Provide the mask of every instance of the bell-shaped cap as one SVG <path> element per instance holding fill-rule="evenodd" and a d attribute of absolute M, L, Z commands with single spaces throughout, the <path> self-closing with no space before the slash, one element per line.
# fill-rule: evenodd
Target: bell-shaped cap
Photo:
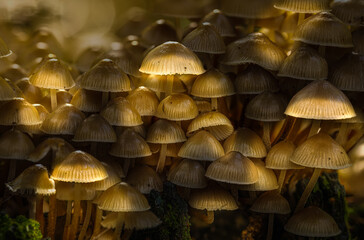
<path fill-rule="evenodd" d="M 292 216 L 288 221 L 284 227 L 286 231 L 296 235 L 307 237 L 333 237 L 339 235 L 341 231 L 332 216 L 325 212 L 319 208 L 314 206 L 310 206 L 300 211 Z"/>
<path fill-rule="evenodd" d="M 99 208 L 105 211 L 120 212 L 137 212 L 146 211 L 150 209 L 150 207 L 148 202 L 144 195 L 143 195 L 137 190 L 125 182 L 120 183 L 116 184 L 105 191 L 98 197 L 95 201 Z"/>
<path fill-rule="evenodd" d="M 176 30 L 173 25 L 169 22 L 163 19 L 159 19 L 144 29 L 141 34 L 141 44 L 144 46 L 148 47 L 153 46 L 157 46 L 164 43 L 168 41 L 178 41 L 178 38 Z"/>
<path fill-rule="evenodd" d="M 57 181 L 67 182 L 82 183 L 87 183 L 99 181 L 103 180 L 108 177 L 105 167 L 95 158 L 91 155 L 82 151 L 77 150 L 68 155 L 63 161 L 56 165 L 52 173 L 51 178 Z"/>
<path fill-rule="evenodd" d="M 294 151 L 295 151 L 296 147 L 291 141 L 281 141 L 273 146 L 268 153 L 268 154 L 265 160 L 266 166 L 266 167 L 270 169 L 280 170 L 299 169 L 304 168 L 298 165 L 297 165 L 290 161 Z"/>
<path fill-rule="evenodd" d="M 176 93 L 178 94 L 174 94 L 170 95 L 161 101 L 158 106 L 156 114 L 157 117 L 169 120 L 176 121 L 181 121 L 193 119 L 198 115 L 198 109 L 196 104 L 193 99 L 189 96 L 185 94 L 184 94 Z"/>
<path fill-rule="evenodd" d="M 310 47 L 306 46 L 302 46 L 295 49 L 285 60 L 281 66 L 277 75 L 277 76 L 282 77 L 287 77 L 296 79 L 307 80 L 326 80 L 328 76 L 328 65 L 325 58 L 321 57 L 318 52 Z"/>
<path fill-rule="evenodd" d="M 18 97 L 16 93 L 7 82 L 4 78 L 0 76 L 0 101 L 4 101 L 11 100 L 17 97 Z"/>
<path fill-rule="evenodd" d="M 243 18 L 254 19 L 259 19 L 270 18 L 278 16 L 284 13 L 281 10 L 274 8 L 273 3 L 274 5 L 275 0 L 258 0 L 254 1 L 246 0 L 231 0 L 227 1 L 221 1 L 221 9 L 227 16 Z"/>
<path fill-rule="evenodd" d="M 137 126 L 143 124 L 141 117 L 138 112 L 130 103 L 126 98 L 122 97 L 118 97 L 109 102 L 105 108 L 101 111 L 100 115 L 108 121 L 110 125 L 117 126 L 121 126 L 128 127 Z"/>
<path fill-rule="evenodd" d="M 89 90 L 84 89 L 80 89 L 78 90 L 77 90 L 72 99 L 70 103 L 80 110 L 84 112 L 99 112 L 102 108 L 102 100 L 101 102 L 102 97 L 102 93 L 100 92 Z"/>
<path fill-rule="evenodd" d="M 249 159 L 238 152 L 229 152 L 224 156 L 216 160 L 210 164 L 206 171 L 206 177 L 207 177 L 216 181 L 229 183 L 236 184 L 252 184 L 258 181 L 258 173 L 254 163 Z"/>
<path fill-rule="evenodd" d="M 148 194 L 153 190 L 157 190 L 155 191 L 162 192 L 163 190 L 163 183 L 159 175 L 150 167 L 143 165 L 139 166 L 137 166 L 131 169 L 128 173 L 127 177 L 125 181 L 133 187 L 140 191 L 143 194 Z"/>
<path fill-rule="evenodd" d="M 44 62 L 41 62 L 36 71 L 30 76 L 29 80 L 33 85 L 41 88 L 54 89 L 68 89 L 74 86 L 75 84 L 73 80 L 72 76 L 67 65 L 56 58 L 51 58 Z"/>
<path fill-rule="evenodd" d="M 41 89 L 35 86 L 30 83 L 28 78 L 22 78 L 16 82 L 16 85 L 21 91 L 23 93 L 24 99 L 31 103 L 35 103 L 40 102 L 43 96 Z M 0 90 L 0 98 L 2 96 L 6 93 L 8 92 L 8 90 L 6 86 L 3 86 L 3 83 L 0 77 L 1 92 Z M 12 88 L 11 90 L 14 92 L 14 91 Z M 14 97 L 10 98 L 13 99 Z"/>
<path fill-rule="evenodd" d="M 289 203 L 281 194 L 276 191 L 271 191 L 264 193 L 257 198 L 250 209 L 252 211 L 260 213 L 273 214 L 289 214 L 291 211 Z"/>
<path fill-rule="evenodd" d="M 110 155 L 118 157 L 127 158 L 138 158 L 142 157 L 149 156 L 152 154 L 148 145 L 142 137 L 137 133 L 131 129 L 125 129 L 118 137 L 117 142 L 113 143 L 109 152 Z"/>
<path fill-rule="evenodd" d="M 0 58 L 6 57 L 12 54 L 12 51 L 11 51 L 3 40 L 3 39 L 0 38 Z"/>
<path fill-rule="evenodd" d="M 121 222 L 126 230 L 140 230 L 145 229 L 154 228 L 160 225 L 162 222 L 153 212 L 148 210 L 149 211 L 137 212 L 117 212 L 119 213 L 114 212 L 107 214 L 101 222 L 101 226 L 108 229 L 112 229 L 116 228 L 117 224 Z M 104 233 L 100 239 L 104 239 L 103 238 Z"/>
<path fill-rule="evenodd" d="M 201 62 L 199 59 L 193 52 L 183 45 L 177 42 L 170 41 L 162 44 L 151 50 L 145 57 L 139 70 L 140 72 L 149 74 L 164 75 L 186 74 L 199 75 L 205 72 L 205 71 Z"/>
<path fill-rule="evenodd" d="M 291 157 L 291 161 L 296 164 L 307 167 L 315 168 L 330 169 L 341 169 L 349 167 L 351 165 L 350 160 L 348 156 L 342 146 L 330 137 L 328 134 L 319 132 L 321 133 L 314 135 L 298 146 Z"/>
<path fill-rule="evenodd" d="M 85 188 L 89 188 L 96 191 L 104 191 L 114 185 L 122 181 L 119 175 L 115 170 L 112 165 L 110 165 L 104 162 L 101 162 L 101 163 L 104 167 L 107 173 L 107 178 L 103 179 L 103 180 L 85 184 L 84 187 Z"/>
<path fill-rule="evenodd" d="M 233 26 L 230 22 L 228 18 L 225 16 L 223 12 L 222 13 L 219 9 L 215 9 L 212 11 L 204 17 L 201 21 L 201 23 L 206 22 L 207 22 L 213 25 L 219 34 L 223 37 L 233 37 L 235 36 L 235 32 Z"/>
<path fill-rule="evenodd" d="M 256 64 L 268 70 L 277 71 L 280 67 L 286 57 L 285 52 L 277 46 L 266 36 L 262 33 L 251 33 L 245 37 L 234 42 L 228 45 L 226 52 L 222 59 L 222 63 L 229 65 L 240 65 L 248 63 Z"/>
<path fill-rule="evenodd" d="M 228 118 L 223 114 L 219 112 L 211 112 L 203 113 L 196 117 L 189 125 L 187 131 L 187 136 L 189 137 L 193 135 L 200 130 L 205 130 L 212 134 L 216 139 L 220 141 L 225 139 L 230 136 L 233 132 L 234 128 L 232 124 Z"/>
<path fill-rule="evenodd" d="M 330 3 L 332 13 L 345 23 L 354 26 L 361 25 L 362 27 L 364 22 L 363 17 L 363 13 L 364 5 L 363 1 L 359 0 L 335 0 Z"/>
<path fill-rule="evenodd" d="M 291 116 L 299 118 L 311 119 L 324 120 L 335 120 L 342 119 L 351 118 L 355 116 L 355 112 L 352 105 L 346 95 L 327 81 L 323 80 L 316 80 L 311 83 L 302 89 L 292 97 L 286 109 L 285 114 Z"/>
<path fill-rule="evenodd" d="M 169 171 L 167 175 L 167 180 L 178 186 L 180 186 L 188 188 L 198 188 L 196 189 L 205 188 L 207 185 L 207 180 L 205 176 L 205 170 L 201 164 L 197 161 L 186 159 L 184 159 L 176 166 Z"/>
<path fill-rule="evenodd" d="M 266 148 L 261 138 L 253 131 L 247 128 L 239 128 L 228 138 L 225 140 L 224 144 L 224 148 L 226 153 L 233 151 L 236 151 L 247 157 L 258 158 L 262 158 L 266 156 L 267 154 Z"/>
<path fill-rule="evenodd" d="M 306 19 L 299 25 L 294 33 L 293 40 L 303 42 L 309 44 L 327 46 L 336 47 L 349 48 L 353 46 L 352 42 L 351 33 L 349 29 L 346 24 L 345 24 L 331 13 L 327 12 L 321 12 Z"/>
<path fill-rule="evenodd" d="M 84 120 L 83 121 L 78 127 L 76 131 L 74 136 L 73 141 L 78 142 L 116 142 L 117 137 L 115 132 L 111 125 L 107 122 L 104 118 L 97 114 L 93 114 Z"/>
<path fill-rule="evenodd" d="M 41 128 L 42 131 L 48 134 L 57 135 L 74 135 L 77 129 L 82 123 L 86 116 L 79 110 L 71 104 L 66 104 L 59 107 L 53 112 L 49 114 L 43 122 Z"/>
<path fill-rule="evenodd" d="M 213 161 L 221 157 L 225 154 L 224 150 L 219 141 L 212 135 L 206 131 L 202 130 L 197 133 L 188 139 L 182 146 L 178 154 L 179 157 L 203 161 Z"/>
<path fill-rule="evenodd" d="M 129 93 L 129 94 L 126 98 L 130 103 L 138 112 L 141 116 L 154 116 L 156 112 L 159 102 L 158 98 L 154 92 L 145 87 L 142 86 L 138 88 Z"/>
<path fill-rule="evenodd" d="M 54 180 L 49 178 L 47 168 L 40 164 L 35 165 L 31 166 L 26 169 L 16 178 L 12 181 L 6 184 L 9 189 L 14 192 L 18 191 L 23 192 L 33 193 L 41 195 L 48 195 L 55 194 L 56 192 Z"/>
<path fill-rule="evenodd" d="M 284 112 L 287 106 L 287 102 L 282 95 L 269 92 L 263 92 L 252 99 L 248 104 L 245 111 L 245 117 L 251 119 L 259 121 L 268 122 L 279 121 L 285 118 Z"/>
<path fill-rule="evenodd" d="M 143 74 L 141 80 L 140 85 L 144 86 L 155 92 L 167 92 L 169 91 L 167 81 L 168 83 L 167 77 L 169 76 L 163 75 L 153 75 Z M 175 76 L 173 80 L 173 93 L 182 93 L 187 91 L 187 89 L 183 82 L 177 77 Z"/>
<path fill-rule="evenodd" d="M 0 125 L 4 125 L 8 126 L 15 125 L 34 125 L 42 123 L 38 112 L 36 108 L 31 104 L 22 98 L 16 98 L 14 99 L 6 102 L 0 106 L 0 110 L 3 114 L 0 115 Z"/>
<path fill-rule="evenodd" d="M 32 141 L 28 135 L 21 132 L 21 131 L 14 129 L 7 131 L 0 136 L 0 158 L 5 159 L 28 159 L 29 154 L 35 149 L 34 145 Z"/>
<path fill-rule="evenodd" d="M 177 123 L 170 121 L 162 119 L 159 119 L 150 126 L 148 130 L 146 141 L 150 143 L 161 144 L 169 144 L 174 143 L 183 142 L 187 140 L 185 134 L 182 129 Z"/>
<path fill-rule="evenodd" d="M 76 192 L 75 184 L 74 184 L 70 182 L 64 182 L 56 181 L 55 185 L 56 189 L 56 198 L 57 200 L 66 201 L 71 201 L 75 200 L 76 196 L 77 196 L 80 201 L 89 201 L 94 199 L 96 195 L 96 191 L 93 189 L 85 187 L 79 188 L 79 192 Z M 86 184 L 82 186 L 86 186 L 88 184 Z"/>
<path fill-rule="evenodd" d="M 112 60 L 108 59 L 103 59 L 90 69 L 90 70 L 83 74 L 77 84 L 82 88 L 89 90 L 104 92 L 125 92 L 131 90 L 129 77 L 124 73 L 121 70 Z"/>
<path fill-rule="evenodd" d="M 322 11 L 325 11 L 330 10 L 330 0 L 275 0 L 274 5 L 275 8 L 287 11 L 299 13 L 318 13 Z"/>

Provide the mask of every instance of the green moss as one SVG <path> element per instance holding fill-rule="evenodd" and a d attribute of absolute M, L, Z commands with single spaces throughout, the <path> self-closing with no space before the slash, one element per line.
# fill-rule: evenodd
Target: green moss
<path fill-rule="evenodd" d="M 4 214 L 0 214 L 0 240 L 7 240 L 11 239 L 18 240 L 38 240 L 42 239 L 42 235 L 40 229 L 40 225 L 37 221 L 29 219 L 23 216 L 18 216 L 14 219 L 10 218 L 9 216 Z"/>

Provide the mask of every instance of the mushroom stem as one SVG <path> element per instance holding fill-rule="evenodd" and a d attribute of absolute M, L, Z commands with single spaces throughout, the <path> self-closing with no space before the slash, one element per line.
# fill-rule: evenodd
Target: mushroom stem
<path fill-rule="evenodd" d="M 284 181 L 286 176 L 287 170 L 281 170 L 279 175 L 278 184 L 279 188 L 278 186 L 278 191 L 280 194 L 284 183 Z"/>
<path fill-rule="evenodd" d="M 9 165 L 8 180 L 7 178 L 8 182 L 9 182 L 15 178 L 16 172 L 16 160 L 14 159 L 10 159 L 9 161 Z"/>
<path fill-rule="evenodd" d="M 127 174 L 130 167 L 130 162 L 132 161 L 128 158 L 124 158 L 123 163 L 123 170 L 125 174 Z"/>
<path fill-rule="evenodd" d="M 38 195 L 38 193 L 35 198 L 36 198 L 36 214 L 35 218 L 37 222 L 38 221 L 40 225 L 40 229 L 43 236 L 44 234 L 44 221 L 43 207 L 43 203 L 44 199 L 42 195 Z"/>
<path fill-rule="evenodd" d="M 345 145 L 345 150 L 348 151 L 354 146 L 357 142 L 364 134 L 364 128 L 361 129 L 355 132 L 354 137 L 353 135 Z"/>
<path fill-rule="evenodd" d="M 56 226 L 57 214 L 57 202 L 56 195 L 54 194 L 49 196 L 49 209 L 48 218 L 47 233 L 47 237 L 51 239 L 54 239 L 55 230 Z"/>
<path fill-rule="evenodd" d="M 106 106 L 109 100 L 109 92 L 102 92 L 102 105 L 103 107 Z"/>
<path fill-rule="evenodd" d="M 96 212 L 95 219 L 94 228 L 93 235 L 95 236 L 100 232 L 101 224 L 102 217 L 103 211 L 96 206 Z"/>
<path fill-rule="evenodd" d="M 123 223 L 120 218 L 119 218 L 117 222 L 117 223 L 114 233 L 114 239 L 116 240 L 120 240 L 123 227 Z"/>
<path fill-rule="evenodd" d="M 268 227 L 266 240 L 271 240 L 273 236 L 273 232 L 274 220 L 274 214 L 272 213 L 271 212 L 268 216 Z"/>
<path fill-rule="evenodd" d="M 322 120 L 313 120 L 312 123 L 309 134 L 307 138 L 309 138 L 314 135 L 318 133 L 320 129 L 321 121 Z"/>
<path fill-rule="evenodd" d="M 247 34 L 249 34 L 253 32 L 254 32 L 255 26 L 255 19 L 246 19 L 247 27 Z"/>
<path fill-rule="evenodd" d="M 218 99 L 216 98 L 211 98 L 211 105 L 212 111 L 217 111 L 218 109 Z"/>
<path fill-rule="evenodd" d="M 36 214 L 36 197 L 34 196 L 30 196 L 28 199 L 30 205 L 29 208 L 29 218 L 35 220 Z"/>
<path fill-rule="evenodd" d="M 107 232 L 111 230 L 112 229 L 106 229 L 102 231 L 102 232 L 95 236 L 91 237 L 91 240 L 96 240 L 100 238 L 102 236 Z"/>
<path fill-rule="evenodd" d="M 166 84 L 166 96 L 171 95 L 173 93 L 173 89 L 174 75 L 167 75 Z"/>
<path fill-rule="evenodd" d="M 349 128 L 348 127 L 348 123 L 341 123 L 338 134 L 337 135 L 335 140 L 341 145 L 344 146 L 347 141 L 347 136 Z"/>
<path fill-rule="evenodd" d="M 72 207 L 72 201 L 68 200 L 70 201 L 67 201 L 67 206 L 66 217 L 65 224 L 64 228 L 63 237 L 64 240 L 68 239 L 68 234 L 71 221 Z"/>
<path fill-rule="evenodd" d="M 86 213 L 83 225 L 79 236 L 78 240 L 83 240 L 86 234 L 87 229 L 90 221 L 91 215 L 92 205 L 92 201 L 88 200 L 87 203 Z"/>
<path fill-rule="evenodd" d="M 69 238 L 70 240 L 74 240 L 76 237 L 78 229 L 79 223 L 79 218 L 81 210 L 80 192 L 81 188 L 81 184 L 79 183 L 75 183 L 74 188 L 74 193 L 75 191 L 74 198 L 74 214 L 73 214 L 71 226 Z"/>
<path fill-rule="evenodd" d="M 298 21 L 297 25 L 299 25 L 304 21 L 305 17 L 305 13 L 299 13 L 298 17 Z"/>
<path fill-rule="evenodd" d="M 183 35 L 182 37 L 183 34 L 181 24 L 181 19 L 177 17 L 176 19 L 175 17 L 175 27 L 177 34 L 178 39 L 182 39 Z"/>
<path fill-rule="evenodd" d="M 57 90 L 55 89 L 50 89 L 51 103 L 51 107 L 52 111 L 56 111 L 55 110 L 57 107 Z"/>
<path fill-rule="evenodd" d="M 297 136 L 297 132 L 298 132 L 301 126 L 302 120 L 298 118 L 294 118 L 292 124 L 291 124 L 286 137 L 286 140 L 289 140 L 293 142 L 294 141 L 296 136 Z"/>
<path fill-rule="evenodd" d="M 321 173 L 322 169 L 318 168 L 315 168 L 310 180 L 301 196 L 301 197 L 296 207 L 295 212 L 296 213 L 304 208 L 307 201 L 318 179 Z"/>
<path fill-rule="evenodd" d="M 90 147 L 90 151 L 91 155 L 96 156 L 97 155 L 97 151 L 98 143 L 96 142 L 91 142 Z"/>
<path fill-rule="evenodd" d="M 156 170 L 158 173 L 162 173 L 164 168 L 165 164 L 167 149 L 167 144 L 162 144 L 161 146 L 159 159 L 158 162 Z"/>
<path fill-rule="evenodd" d="M 262 139 L 267 149 L 268 152 L 271 148 L 271 129 L 272 125 L 271 122 L 263 122 L 263 139 Z"/>

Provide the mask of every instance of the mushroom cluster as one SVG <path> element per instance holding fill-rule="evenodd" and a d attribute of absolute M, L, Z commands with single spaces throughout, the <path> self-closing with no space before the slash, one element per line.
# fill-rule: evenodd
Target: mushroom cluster
<path fill-rule="evenodd" d="M 29 217 L 39 221 L 43 236 L 52 239 L 129 239 L 136 230 L 154 228 L 164 223 L 162 218 L 154 213 L 148 198 L 152 191 L 163 192 L 163 182 L 168 181 L 175 185 L 180 197 L 188 203 L 190 215 L 208 224 L 214 222 L 214 211 L 232 211 L 240 209 L 250 214 L 259 213 L 267 219 L 264 234 L 266 239 L 285 239 L 274 232 L 274 215 L 284 215 L 283 223 L 286 234 L 312 238 L 337 236 L 343 231 L 323 206 L 306 204 L 322 172 L 339 171 L 341 181 L 349 192 L 364 197 L 363 145 L 364 125 L 364 2 L 355 0 L 222 0 L 218 1 L 170 0 L 152 0 L 147 11 L 131 8 L 123 22 L 99 39 L 84 36 L 82 30 L 67 37 L 51 28 L 22 26 L 13 19 L 0 24 L 0 63 L 0 155 L 5 189 L 1 189 L 5 200 L 17 195 L 27 197 L 29 202 Z M 292 178 L 302 180 L 305 176 L 311 176 L 298 201 L 291 198 Z M 56 26 L 64 27 L 65 21 Z"/>

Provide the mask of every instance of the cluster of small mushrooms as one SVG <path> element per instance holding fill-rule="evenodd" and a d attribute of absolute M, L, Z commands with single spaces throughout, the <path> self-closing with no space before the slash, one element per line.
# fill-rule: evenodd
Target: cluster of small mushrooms
<path fill-rule="evenodd" d="M 214 218 L 213 211 L 238 209 L 242 204 L 249 205 L 250 211 L 266 214 L 268 219 L 266 239 L 272 239 L 275 213 L 290 216 L 284 227 L 286 232 L 305 237 L 334 237 L 341 232 L 333 217 L 318 207 L 305 205 L 322 171 L 344 170 L 343 178 L 352 184 L 363 176 L 350 181 L 352 162 L 347 154 L 364 134 L 363 96 L 364 86 L 364 3 L 359 0 L 222 0 L 215 10 L 201 5 L 204 1 L 184 0 L 154 0 L 154 14 L 169 18 L 150 21 L 149 12 L 138 12 L 131 16 L 118 31 L 119 40 L 111 42 L 108 49 L 92 46 L 85 49 L 72 61 L 66 58 L 65 49 L 49 29 L 41 28 L 31 33 L 20 34 L 14 26 L 6 26 L 6 41 L 0 41 L 1 66 L 0 73 L 0 122 L 2 133 L 0 137 L 0 158 L 5 160 L 8 176 L 6 195 L 19 194 L 29 199 L 29 216 L 40 222 L 43 235 L 54 240 L 56 228 L 63 228 L 63 239 L 128 239 L 134 230 L 157 227 L 162 221 L 151 211 L 146 196 L 152 191 L 163 191 L 163 182 L 168 181 L 176 185 L 179 193 L 188 203 L 194 215 L 205 214 L 211 223 Z M 302 171 L 309 171 L 311 178 L 298 202 L 290 202 L 284 197 L 290 177 Z M 31 162 L 25 170 L 15 166 L 22 161 Z M 66 219 L 63 226 L 56 219 L 65 215 Z M 241 201 L 240 195 L 245 192 L 249 201 Z"/>

